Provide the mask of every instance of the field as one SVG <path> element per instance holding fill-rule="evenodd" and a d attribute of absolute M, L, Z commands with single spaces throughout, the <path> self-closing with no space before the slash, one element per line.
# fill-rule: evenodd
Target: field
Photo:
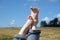
<path fill-rule="evenodd" d="M 41 26 L 40 31 L 41 29 L 40 40 L 60 40 L 60 28 L 56 27 L 55 28 L 53 27 L 42 27 Z M 14 35 L 18 33 L 20 29 L 21 28 L 0 28 L 0 40 L 12 40 Z"/>

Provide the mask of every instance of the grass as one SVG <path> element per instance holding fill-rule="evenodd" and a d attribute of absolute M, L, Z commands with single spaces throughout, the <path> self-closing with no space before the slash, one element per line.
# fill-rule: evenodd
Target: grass
<path fill-rule="evenodd" d="M 41 30 L 40 39 L 41 40 L 60 40 L 60 28 L 56 27 L 41 27 L 40 30 Z M 0 28 L 0 40 L 12 40 L 14 35 L 18 33 L 20 29 L 21 28 Z"/>

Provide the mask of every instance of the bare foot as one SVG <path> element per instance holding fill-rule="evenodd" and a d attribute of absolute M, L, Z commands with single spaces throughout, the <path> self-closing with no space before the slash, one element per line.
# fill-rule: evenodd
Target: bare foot
<path fill-rule="evenodd" d="M 33 19 L 35 24 L 39 23 L 38 22 L 38 16 L 39 8 L 32 8 L 31 6 L 31 15 Z"/>
<path fill-rule="evenodd" d="M 33 22 L 33 20 L 32 16 L 28 16 L 27 19 L 32 20 Z"/>

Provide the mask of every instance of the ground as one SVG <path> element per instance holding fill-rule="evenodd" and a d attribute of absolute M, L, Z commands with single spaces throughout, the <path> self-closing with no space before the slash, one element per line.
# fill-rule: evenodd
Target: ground
<path fill-rule="evenodd" d="M 42 27 L 38 29 L 42 30 L 41 31 L 40 38 L 40 40 L 60 40 L 60 28 L 58 27 Z M 21 28 L 0 28 L 0 40 L 12 40 L 14 35 L 18 33 L 20 29 Z"/>

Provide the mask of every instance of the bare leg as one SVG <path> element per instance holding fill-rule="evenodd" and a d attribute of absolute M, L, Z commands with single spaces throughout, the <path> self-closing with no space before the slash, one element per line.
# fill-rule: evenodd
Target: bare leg
<path fill-rule="evenodd" d="M 37 26 L 33 25 L 32 28 L 32 30 L 37 30 Z"/>
<path fill-rule="evenodd" d="M 27 32 L 30 27 L 30 25 L 31 25 L 33 21 L 32 22 L 32 17 L 30 16 L 28 16 L 28 20 L 27 21 L 21 29 L 19 33 L 17 34 L 24 35 L 25 36 Z"/>
<path fill-rule="evenodd" d="M 14 36 L 13 40 L 26 40 L 26 37 L 25 36 L 30 27 L 31 23 L 32 25 L 33 20 L 31 16 L 28 16 L 28 20 L 27 21 L 21 29 L 18 34 L 14 35 Z"/>
<path fill-rule="evenodd" d="M 31 23 L 32 25 L 32 19 L 34 21 L 32 29 L 36 29 L 36 26 L 38 22 L 38 8 L 31 8 L 31 16 L 29 16 L 27 21 L 23 27 L 18 34 L 23 35 L 25 36 L 30 27 Z"/>

